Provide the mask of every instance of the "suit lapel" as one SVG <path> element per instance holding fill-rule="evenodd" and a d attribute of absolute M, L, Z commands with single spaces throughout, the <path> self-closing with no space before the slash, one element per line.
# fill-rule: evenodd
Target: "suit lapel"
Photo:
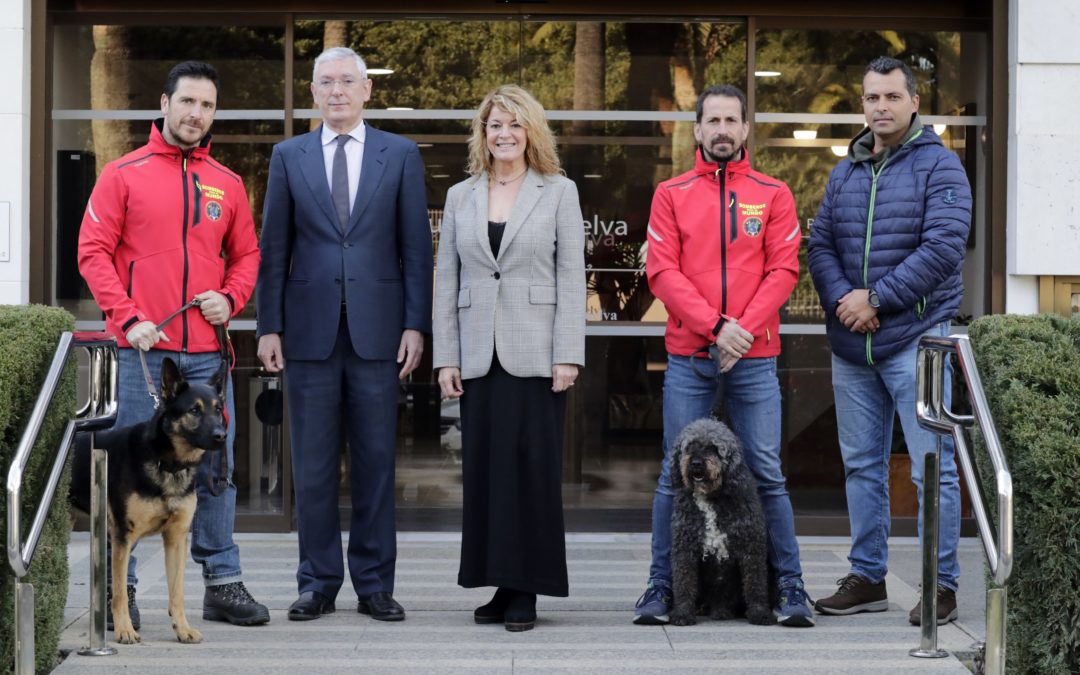
<path fill-rule="evenodd" d="M 530 168 L 517 195 L 513 209 L 507 222 L 500 250 L 500 257 L 507 251 L 514 238 L 534 208 L 542 194 L 544 183 L 543 177 Z"/>
<path fill-rule="evenodd" d="M 487 172 L 483 172 L 475 180 L 472 187 L 473 197 L 473 206 L 475 211 L 474 226 L 474 233 L 477 240 L 477 244 L 491 263 L 495 265 L 496 259 L 491 249 L 490 238 L 488 234 L 488 187 L 489 181 Z"/>
<path fill-rule="evenodd" d="M 366 130 L 362 162 L 358 188 L 345 235 L 359 223 L 361 217 L 371 201 L 383 177 L 386 166 L 386 153 L 388 146 L 383 137 L 383 133 L 369 125 Z"/>
<path fill-rule="evenodd" d="M 316 202 L 324 212 L 328 219 L 330 224 L 335 231 L 340 231 L 338 216 L 334 207 L 326 174 L 326 169 L 321 141 L 322 126 L 308 135 L 308 141 L 302 145 L 301 167 L 302 173 Z"/>

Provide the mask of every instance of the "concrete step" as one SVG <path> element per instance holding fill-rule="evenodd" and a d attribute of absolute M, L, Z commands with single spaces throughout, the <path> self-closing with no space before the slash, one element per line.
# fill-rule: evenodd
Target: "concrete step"
<path fill-rule="evenodd" d="M 536 630 L 509 634 L 501 625 L 479 626 L 472 623 L 471 610 L 488 599 L 491 589 L 463 589 L 455 585 L 460 539 L 452 534 L 401 533 L 395 597 L 407 608 L 407 620 L 402 623 L 380 623 L 358 614 L 351 587 L 342 588 L 335 613 L 310 622 L 288 622 L 285 609 L 295 599 L 296 533 L 238 535 L 246 584 L 254 596 L 271 608 L 271 624 L 244 629 L 201 619 L 202 582 L 199 570 L 190 561 L 185 570 L 187 611 L 192 624 L 204 633 L 202 645 L 179 645 L 169 625 L 161 543 L 149 539 L 139 546 L 139 604 L 142 616 L 141 644 L 129 646 L 113 644 L 120 652 L 110 657 L 85 657 L 72 654 L 54 671 L 59 674 L 125 671 L 136 673 L 262 673 L 268 671 L 310 673 L 360 672 L 431 673 L 473 672 L 516 673 L 605 672 L 782 673 L 812 670 L 831 673 L 968 673 L 956 657 L 928 660 L 910 657 L 907 651 L 919 643 L 919 630 L 907 624 L 907 610 L 917 602 L 918 546 L 914 540 L 890 541 L 894 570 L 887 579 L 891 609 L 886 612 L 845 617 L 818 616 L 815 629 L 752 626 L 742 621 L 717 622 L 703 619 L 694 627 L 646 627 L 631 625 L 633 603 L 642 590 L 649 566 L 649 535 L 569 535 L 567 542 L 571 597 L 539 599 Z M 976 540 L 964 540 L 960 549 L 968 588 L 961 587 L 961 622 L 940 628 L 939 646 L 962 653 L 983 634 L 980 548 Z M 72 573 L 62 649 L 75 650 L 88 643 L 88 541 L 85 533 L 75 533 L 69 546 Z M 808 538 L 801 540 L 805 580 L 811 596 L 830 594 L 847 570 L 847 540 Z"/>

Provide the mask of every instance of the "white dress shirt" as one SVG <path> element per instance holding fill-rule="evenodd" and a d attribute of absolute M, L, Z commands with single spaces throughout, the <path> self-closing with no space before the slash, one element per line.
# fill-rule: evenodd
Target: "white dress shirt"
<path fill-rule="evenodd" d="M 351 215 L 355 202 L 361 170 L 363 153 L 366 136 L 366 127 L 362 120 L 359 125 L 347 133 L 351 138 L 344 146 L 348 170 L 349 202 Z M 323 123 L 321 138 L 327 182 L 329 186 L 333 185 L 332 174 L 334 157 L 337 147 L 336 139 L 339 134 L 328 127 Z"/>

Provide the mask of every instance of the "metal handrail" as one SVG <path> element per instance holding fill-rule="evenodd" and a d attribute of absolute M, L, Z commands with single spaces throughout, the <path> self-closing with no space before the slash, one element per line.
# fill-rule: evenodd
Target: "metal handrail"
<path fill-rule="evenodd" d="M 27 574 L 67 459 L 72 439 L 76 431 L 89 431 L 111 427 L 116 420 L 118 360 L 115 338 L 104 333 L 80 333 L 64 332 L 61 336 L 48 372 L 17 449 L 7 476 L 7 551 L 9 564 L 16 576 L 16 671 L 33 673 L 33 587 L 20 581 Z M 31 452 L 37 441 L 43 423 L 73 348 L 87 349 L 90 357 L 90 392 L 87 402 L 66 425 L 60 446 L 57 450 L 47 483 L 39 501 L 26 542 L 22 542 L 22 509 L 21 500 L 24 474 Z M 29 612 L 29 634 L 25 633 L 26 612 Z"/>
<path fill-rule="evenodd" d="M 954 335 L 949 337 L 924 336 L 919 341 L 916 370 L 917 390 L 916 412 L 919 424 L 941 436 L 951 436 L 965 481 L 973 497 L 971 503 L 994 584 L 999 587 L 987 589 L 987 637 L 984 651 L 986 672 L 1003 674 L 1005 661 L 1006 588 L 1013 564 L 1013 492 L 1011 475 L 984 392 L 973 351 L 967 336 Z M 976 426 L 980 428 L 993 469 L 998 510 L 997 527 L 991 527 L 981 482 L 965 438 L 964 429 Z M 936 532 L 938 509 L 924 508 L 924 548 L 932 547 L 935 555 L 924 558 L 923 617 L 936 618 L 936 582 L 927 582 L 936 579 L 936 534 L 932 543 L 927 532 Z M 946 403 L 946 369 L 943 362 L 950 355 L 955 355 L 960 373 L 972 404 L 973 415 L 957 415 Z M 923 619 L 922 648 L 912 651 L 912 655 L 927 656 L 936 651 L 936 621 Z M 939 484 L 928 476 L 924 486 L 924 503 L 937 502 Z M 926 462 L 928 467 L 940 460 L 936 454 Z"/>
<path fill-rule="evenodd" d="M 944 399 L 933 390 L 939 386 L 943 392 L 944 381 L 936 382 L 924 377 L 920 382 L 917 403 L 917 415 L 921 426 L 941 434 L 950 434 L 953 439 L 966 484 L 978 498 L 971 501 L 994 583 L 1004 586 L 1010 576 L 1013 558 L 1013 498 L 1012 479 L 983 388 L 969 339 L 965 336 L 936 337 L 927 335 L 919 341 L 919 364 L 925 372 L 927 356 L 935 351 L 955 355 L 972 403 L 974 415 L 958 415 L 943 405 L 936 411 L 927 401 Z M 962 430 L 976 425 L 980 428 L 994 472 L 998 509 L 998 518 L 995 529 L 991 528 L 981 484 Z"/>

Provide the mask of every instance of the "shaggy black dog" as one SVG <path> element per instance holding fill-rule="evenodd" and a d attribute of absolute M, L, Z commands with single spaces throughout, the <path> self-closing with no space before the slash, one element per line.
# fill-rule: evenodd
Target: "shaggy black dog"
<path fill-rule="evenodd" d="M 672 455 L 672 484 L 676 492 L 672 524 L 672 553 L 674 606 L 670 621 L 678 626 L 695 625 L 697 614 L 720 620 L 745 616 L 751 624 L 766 625 L 775 623 L 768 590 L 767 540 L 763 513 L 755 481 L 744 461 L 740 443 L 726 425 L 711 417 L 692 422 L 677 437 Z"/>

